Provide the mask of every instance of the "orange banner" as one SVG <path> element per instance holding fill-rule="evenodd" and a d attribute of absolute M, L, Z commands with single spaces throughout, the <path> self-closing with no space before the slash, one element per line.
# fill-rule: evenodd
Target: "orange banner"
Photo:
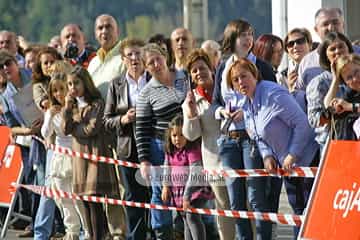
<path fill-rule="evenodd" d="M 8 127 L 0 126 L 0 168 L 0 205 L 5 206 L 10 205 L 11 201 L 10 184 L 17 181 L 20 173 L 22 161 L 20 147 L 15 145 L 11 145 L 9 139 L 10 130 Z"/>
<path fill-rule="evenodd" d="M 331 239 L 345 239 L 349 240 L 353 239 L 360 240 L 360 142 L 354 141 L 332 141 L 328 149 L 326 158 L 321 167 L 317 177 L 317 181 L 311 201 L 308 210 L 301 235 L 302 239 L 326 240 Z"/>

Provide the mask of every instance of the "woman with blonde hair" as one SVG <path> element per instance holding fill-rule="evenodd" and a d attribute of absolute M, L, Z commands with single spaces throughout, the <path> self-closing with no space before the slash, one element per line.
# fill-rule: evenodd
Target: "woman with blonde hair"
<path fill-rule="evenodd" d="M 332 71 L 333 79 L 324 100 L 324 107 L 332 109 L 336 120 L 335 131 L 337 139 L 349 140 L 353 140 L 357 139 L 353 126 L 354 122 L 358 119 L 360 111 L 360 56 L 355 54 L 340 56 L 332 66 Z M 341 84 L 345 84 L 350 90 L 342 97 L 337 97 L 337 93 L 339 90 Z"/>

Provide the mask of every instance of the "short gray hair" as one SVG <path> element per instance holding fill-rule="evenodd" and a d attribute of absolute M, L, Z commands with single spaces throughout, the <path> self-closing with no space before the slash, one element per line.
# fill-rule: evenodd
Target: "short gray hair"
<path fill-rule="evenodd" d="M 339 8 L 334 8 L 324 7 L 322 8 L 321 8 L 318 10 L 317 11 L 315 14 L 315 23 L 316 25 L 316 21 L 320 14 L 325 13 L 334 12 L 339 13 L 337 14 L 341 17 L 343 17 L 343 13 L 341 9 Z"/>

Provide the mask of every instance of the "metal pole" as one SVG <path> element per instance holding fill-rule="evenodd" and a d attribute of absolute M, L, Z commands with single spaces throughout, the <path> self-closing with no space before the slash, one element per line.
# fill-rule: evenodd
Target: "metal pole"
<path fill-rule="evenodd" d="M 206 40 L 209 38 L 208 20 L 208 0 L 203 0 L 203 39 Z"/>
<path fill-rule="evenodd" d="M 183 0 L 183 22 L 184 28 L 190 29 L 191 28 L 190 23 L 191 7 L 190 1 L 192 0 Z"/>

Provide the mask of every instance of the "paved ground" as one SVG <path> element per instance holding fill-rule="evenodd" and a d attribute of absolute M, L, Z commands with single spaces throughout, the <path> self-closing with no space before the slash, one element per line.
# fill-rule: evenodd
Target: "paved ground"
<path fill-rule="evenodd" d="M 293 238 L 293 230 L 292 226 L 280 225 L 278 225 L 278 237 L 275 239 L 282 240 L 292 240 Z M 288 205 L 288 201 L 285 189 L 283 186 L 280 200 L 280 207 L 279 212 L 282 213 L 287 213 L 291 214 L 293 213 L 291 208 L 289 204 Z"/>
<path fill-rule="evenodd" d="M 278 237 L 275 239 L 282 240 L 292 240 L 293 238 L 293 236 L 292 227 L 283 225 L 278 225 Z M 282 213 L 292 213 L 292 211 L 288 203 L 287 197 L 284 188 L 283 189 L 280 201 L 280 208 L 279 212 Z M 9 230 L 7 235 L 5 238 L 5 239 L 10 240 L 20 239 L 29 240 L 33 238 L 18 238 L 17 239 L 16 234 L 20 232 L 12 230 L 11 230 Z"/>

